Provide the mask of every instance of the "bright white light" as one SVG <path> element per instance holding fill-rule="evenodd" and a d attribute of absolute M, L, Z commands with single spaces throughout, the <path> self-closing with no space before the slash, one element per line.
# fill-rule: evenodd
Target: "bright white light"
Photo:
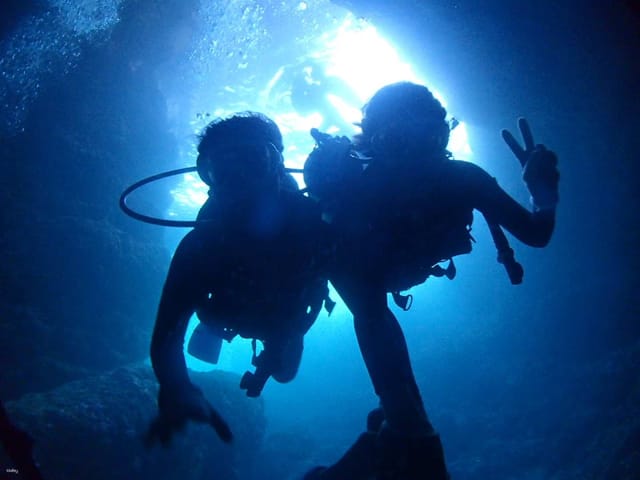
<path fill-rule="evenodd" d="M 199 209 L 206 200 L 208 196 L 208 187 L 205 183 L 201 181 L 198 175 L 194 173 L 188 173 L 183 176 L 183 180 L 179 186 L 171 191 L 174 201 L 183 207 L 190 209 Z M 175 216 L 176 212 L 169 212 L 170 216 Z"/>
<path fill-rule="evenodd" d="M 453 153 L 454 157 L 462 159 L 469 160 L 472 154 L 468 139 L 468 134 L 466 126 L 464 122 L 460 122 L 455 129 L 451 130 L 448 149 Z"/>
<path fill-rule="evenodd" d="M 418 76 L 411 65 L 403 60 L 392 44 L 379 34 L 375 27 L 367 22 L 348 14 L 339 27 L 325 33 L 308 56 L 322 66 L 327 77 L 337 79 L 336 84 L 346 85 L 351 95 L 347 96 L 343 90 L 328 93 L 327 99 L 342 119 L 347 121 L 341 128 L 349 128 L 349 124 L 361 120 L 361 107 L 379 88 L 390 83 L 404 80 L 426 85 L 446 109 L 446 101 L 433 85 Z M 245 89 L 237 93 L 232 87 L 225 87 L 226 92 L 237 97 L 230 100 L 228 105 L 217 105 L 216 109 L 192 122 L 196 134 L 205 126 L 205 122 L 215 117 L 222 117 L 246 109 L 264 112 L 276 121 L 283 133 L 287 166 L 300 169 L 315 144 L 308 131 L 313 127 L 320 127 L 324 120 L 320 111 L 303 116 L 293 108 L 290 99 L 290 92 L 282 91 L 282 85 L 286 83 L 286 66 L 281 66 L 264 86 L 257 85 L 255 98 L 247 98 Z M 208 188 L 196 174 L 187 174 L 180 186 L 173 191 L 174 204 L 168 215 L 185 220 L 195 219 L 199 207 L 206 201 Z M 235 338 L 231 347 L 224 341 L 219 362 L 216 367 L 199 361 L 185 352 L 189 367 L 196 370 L 209 370 L 213 368 L 235 371 L 240 373 L 249 367 L 248 362 L 252 354 L 249 340 Z M 471 155 L 466 126 L 461 121 L 451 133 L 449 148 L 456 158 L 469 159 Z M 194 318 L 190 323 L 186 338 L 187 342 L 198 321 Z M 350 136 L 357 132 L 357 127 L 347 131 L 336 131 L 331 133 Z M 308 5 L 301 1 L 297 8 L 304 11 Z M 312 329 L 311 335 L 327 333 L 321 330 Z M 193 152 L 183 155 L 193 163 Z M 294 176 L 302 186 L 301 175 Z M 201 111 L 211 111 L 205 105 Z M 196 151 L 194 144 L 190 150 Z"/>
<path fill-rule="evenodd" d="M 338 112 L 345 120 L 352 124 L 361 120 L 361 113 L 360 108 L 349 103 L 342 98 L 336 95 L 328 94 L 327 97 L 330 103 Z M 332 131 L 327 133 L 333 133 Z M 343 134 L 347 132 L 341 132 Z"/>
<path fill-rule="evenodd" d="M 350 124 L 361 120 L 361 107 L 379 88 L 390 83 L 404 80 L 426 85 L 446 109 L 446 101 L 434 86 L 418 75 L 410 64 L 402 60 L 401 56 L 391 43 L 378 33 L 377 29 L 365 20 L 356 18 L 349 12 L 338 27 L 324 33 L 313 50 L 308 53 L 308 57 L 324 67 L 324 74 L 337 85 L 335 90 L 328 93 L 327 100 L 339 117 L 345 120 L 342 126 L 327 127 L 330 133 L 349 136 L 358 132 L 356 127 L 350 128 Z M 302 115 L 295 110 L 290 100 L 290 93 L 282 92 L 282 86 L 285 81 L 287 65 L 279 68 L 264 87 L 256 86 L 256 96 L 252 99 L 238 93 L 238 98 L 226 108 L 221 105 L 212 113 L 213 117 L 229 115 L 238 109 L 238 105 L 242 104 L 244 108 L 264 112 L 276 121 L 283 134 L 285 146 L 285 160 L 288 167 L 301 168 L 314 143 L 309 134 L 310 128 L 323 126 L 323 116 L 320 111 L 307 115 Z M 186 176 L 183 184 L 173 192 L 175 205 L 169 214 L 184 217 L 185 208 L 194 210 L 184 219 L 193 219 L 207 196 L 207 187 L 195 175 Z M 469 160 L 472 154 L 464 122 L 460 122 L 452 132 L 448 148 L 456 158 Z M 305 3 L 301 2 L 298 8 L 305 8 Z M 301 176 L 296 179 L 301 183 Z M 346 131 L 337 128 L 350 129 Z"/>
<path fill-rule="evenodd" d="M 234 372 L 240 374 L 251 368 L 250 361 L 253 353 L 251 345 L 251 340 L 237 337 L 232 340 L 232 344 L 226 341 L 223 341 L 218 363 L 214 365 L 207 362 L 202 361 L 188 353 L 187 348 L 192 335 L 199 322 L 195 316 L 190 319 L 185 336 L 185 347 L 183 351 L 187 366 L 190 370 L 204 372 L 215 370 L 220 370 Z"/>
<path fill-rule="evenodd" d="M 398 53 L 392 45 L 378 33 L 375 27 L 364 20 L 358 20 L 349 14 L 337 31 L 327 35 L 326 49 L 329 51 L 326 63 L 326 73 L 340 78 L 349 83 L 360 97 L 360 101 L 364 102 L 374 94 L 378 89 L 387 84 L 403 80 L 420 82 L 410 64 L 402 61 Z"/>

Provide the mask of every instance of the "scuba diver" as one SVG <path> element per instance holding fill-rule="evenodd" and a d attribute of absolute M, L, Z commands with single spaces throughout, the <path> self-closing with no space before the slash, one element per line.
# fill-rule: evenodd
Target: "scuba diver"
<path fill-rule="evenodd" d="M 250 398 L 258 396 L 269 377 L 283 383 L 293 380 L 297 372 L 303 351 L 303 338 L 318 316 L 323 304 L 329 306 L 325 253 L 326 226 L 315 203 L 300 192 L 296 182 L 285 170 L 282 157 L 283 145 L 280 130 L 270 118 L 256 112 L 242 112 L 229 117 L 215 120 L 209 124 L 200 139 L 198 148 L 197 171 L 203 181 L 211 187 L 209 198 L 200 210 L 196 226 L 181 241 L 172 259 L 161 297 L 151 344 L 151 361 L 160 386 L 158 400 L 159 414 L 149 429 L 147 441 L 168 444 L 172 435 L 189 421 L 209 423 L 224 441 L 231 441 L 231 432 L 227 424 L 189 379 L 183 353 L 183 344 L 187 325 L 194 312 L 201 322 L 194 333 L 200 345 L 188 348 L 206 354 L 206 348 L 219 350 L 215 343 L 236 336 L 253 339 L 255 373 L 246 372 L 240 384 Z M 256 356 L 256 340 L 262 341 L 263 350 Z M 211 341 L 202 345 L 201 336 Z"/>
<path fill-rule="evenodd" d="M 448 475 L 440 438 L 429 421 L 412 369 L 404 335 L 387 302 L 388 292 L 403 309 L 408 309 L 410 298 L 399 293 L 425 281 L 430 276 L 455 277 L 454 256 L 471 252 L 472 239 L 470 232 L 474 209 L 483 214 L 488 223 L 499 253 L 499 258 L 514 285 L 522 281 L 522 267 L 515 261 L 502 227 L 527 246 L 546 247 L 554 230 L 559 178 L 556 155 L 542 145 L 536 145 L 526 120 L 518 120 L 525 146 L 523 148 L 506 129 L 501 135 L 523 166 L 523 179 L 531 195 L 531 209 L 525 208 L 504 191 L 492 176 L 475 164 L 453 159 L 447 148 L 450 131 L 445 109 L 425 86 L 407 82 L 400 82 L 380 88 L 363 108 L 362 133 L 350 140 L 345 137 L 333 137 L 312 129 L 317 145 L 307 159 L 303 174 L 310 195 L 316 198 L 337 236 L 336 269 L 330 273 L 330 280 L 354 316 L 354 326 L 360 349 L 384 414 L 384 421 L 376 436 L 375 447 L 368 450 L 377 458 L 386 458 L 382 467 L 379 461 L 363 461 L 358 441 L 339 463 L 349 469 L 315 469 L 307 474 L 307 479 L 415 479 L 446 480 Z M 448 261 L 446 269 L 439 264 Z"/>

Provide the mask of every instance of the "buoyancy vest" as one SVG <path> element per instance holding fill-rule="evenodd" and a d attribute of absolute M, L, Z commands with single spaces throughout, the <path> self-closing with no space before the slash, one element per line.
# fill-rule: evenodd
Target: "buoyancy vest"
<path fill-rule="evenodd" d="M 459 201 L 455 194 L 447 187 L 445 175 L 438 171 L 411 172 L 411 178 L 394 171 L 392 175 L 373 164 L 364 171 L 360 181 L 358 198 L 352 207 L 342 209 L 343 214 L 338 216 L 337 222 L 354 222 L 355 227 L 351 234 L 362 246 L 360 252 L 371 275 L 377 276 L 388 292 L 400 292 L 422 283 L 431 275 L 441 276 L 446 273 L 439 264 L 457 255 L 469 253 L 472 247 L 471 225 L 473 220 L 472 208 Z"/>
<path fill-rule="evenodd" d="M 324 138 L 309 157 L 305 166 L 305 176 L 310 192 L 328 212 L 327 216 L 336 224 L 339 235 L 339 262 L 347 262 L 369 281 L 376 281 L 392 294 L 397 304 L 405 309 L 409 307 L 411 299 L 398 293 L 424 282 L 430 276 L 446 276 L 452 280 L 456 273 L 453 257 L 471 252 L 473 240 L 470 232 L 473 219 L 473 207 L 464 203 L 464 193 L 452 188 L 447 175 L 448 159 L 444 158 L 435 163 L 417 162 L 410 168 L 394 166 L 391 162 L 385 164 L 374 159 L 364 168 L 357 168 L 357 155 L 345 148 L 343 137 L 336 139 Z M 522 281 L 522 267 L 516 262 L 507 240 L 500 227 L 486 219 L 498 251 L 498 261 L 504 264 L 513 285 Z M 439 264 L 448 260 L 448 266 L 444 268 Z"/>
<path fill-rule="evenodd" d="M 212 249 L 216 249 L 214 270 L 204 275 L 208 293 L 197 313 L 203 323 L 223 329 L 230 336 L 236 335 L 263 340 L 283 334 L 304 334 L 315 321 L 324 303 L 329 309 L 327 271 L 330 252 L 326 229 L 315 204 L 298 192 L 282 192 L 278 197 L 261 203 L 259 207 L 248 211 L 227 210 L 210 198 L 206 212 L 198 220 L 212 219 L 197 226 L 208 238 Z"/>

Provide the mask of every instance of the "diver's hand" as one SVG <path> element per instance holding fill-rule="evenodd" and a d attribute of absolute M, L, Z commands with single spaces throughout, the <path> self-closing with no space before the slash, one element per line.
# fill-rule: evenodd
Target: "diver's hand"
<path fill-rule="evenodd" d="M 334 154 L 340 154 L 344 155 L 350 153 L 352 146 L 351 140 L 345 136 L 335 136 L 321 131 L 316 128 L 311 128 L 310 134 L 316 142 L 316 146 L 320 147 L 324 150 L 329 149 L 333 150 Z"/>
<path fill-rule="evenodd" d="M 326 143 L 330 142 L 337 139 L 344 139 L 348 142 L 348 137 L 341 137 L 333 136 L 330 134 L 323 132 L 316 128 L 310 128 L 310 134 L 316 142 L 317 146 L 321 146 Z"/>
<path fill-rule="evenodd" d="M 314 140 L 315 140 L 317 145 L 321 145 L 323 143 L 331 139 L 332 138 L 330 134 L 322 132 L 319 129 L 315 128 L 311 128 L 310 133 L 310 134 Z"/>
<path fill-rule="evenodd" d="M 313 150 L 309 155 L 305 163 L 305 169 L 313 168 L 319 164 L 326 174 L 334 174 L 341 171 L 346 159 L 350 157 L 352 153 L 353 145 L 350 139 L 345 136 L 333 136 L 327 133 L 322 132 L 315 128 L 311 128 L 310 133 L 316 142 L 316 145 Z"/>
<path fill-rule="evenodd" d="M 510 132 L 502 129 L 502 137 L 518 159 L 523 167 L 523 179 L 529 190 L 535 208 L 546 210 L 555 208 L 558 202 L 558 189 L 559 173 L 557 169 L 557 157 L 555 153 L 549 150 L 542 144 L 534 144 L 533 136 L 527 121 L 523 118 L 518 118 L 518 124 L 524 143 L 524 149 Z"/>
<path fill-rule="evenodd" d="M 362 172 L 362 162 L 352 155 L 353 145 L 349 138 L 344 136 L 333 136 L 314 128 L 309 132 L 316 142 L 316 146 L 307 158 L 305 162 L 303 175 L 305 183 L 310 194 L 319 199 L 326 200 L 333 198 L 340 192 L 350 187 L 353 182 Z"/>
<path fill-rule="evenodd" d="M 232 440 L 232 433 L 227 424 L 217 411 L 212 407 L 198 388 L 190 384 L 180 389 L 161 386 L 158 399 L 159 414 L 151 424 L 146 435 L 145 444 L 150 447 L 158 441 L 164 446 L 168 446 L 174 433 L 181 431 L 186 425 L 188 421 L 194 421 L 211 425 L 222 440 L 227 443 Z"/>

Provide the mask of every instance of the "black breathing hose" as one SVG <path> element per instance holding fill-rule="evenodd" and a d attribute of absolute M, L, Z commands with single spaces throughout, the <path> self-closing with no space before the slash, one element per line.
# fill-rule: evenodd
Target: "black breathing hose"
<path fill-rule="evenodd" d="M 127 205 L 127 199 L 130 194 L 141 187 L 162 179 L 169 177 L 197 171 L 197 166 L 191 166 L 159 173 L 142 179 L 127 187 L 122 193 L 119 200 L 120 207 L 125 214 L 137 220 L 147 223 L 160 226 L 194 228 L 199 222 L 195 220 L 172 220 L 154 217 L 142 214 L 137 212 Z M 302 173 L 303 169 L 285 168 L 285 171 L 292 173 Z"/>

